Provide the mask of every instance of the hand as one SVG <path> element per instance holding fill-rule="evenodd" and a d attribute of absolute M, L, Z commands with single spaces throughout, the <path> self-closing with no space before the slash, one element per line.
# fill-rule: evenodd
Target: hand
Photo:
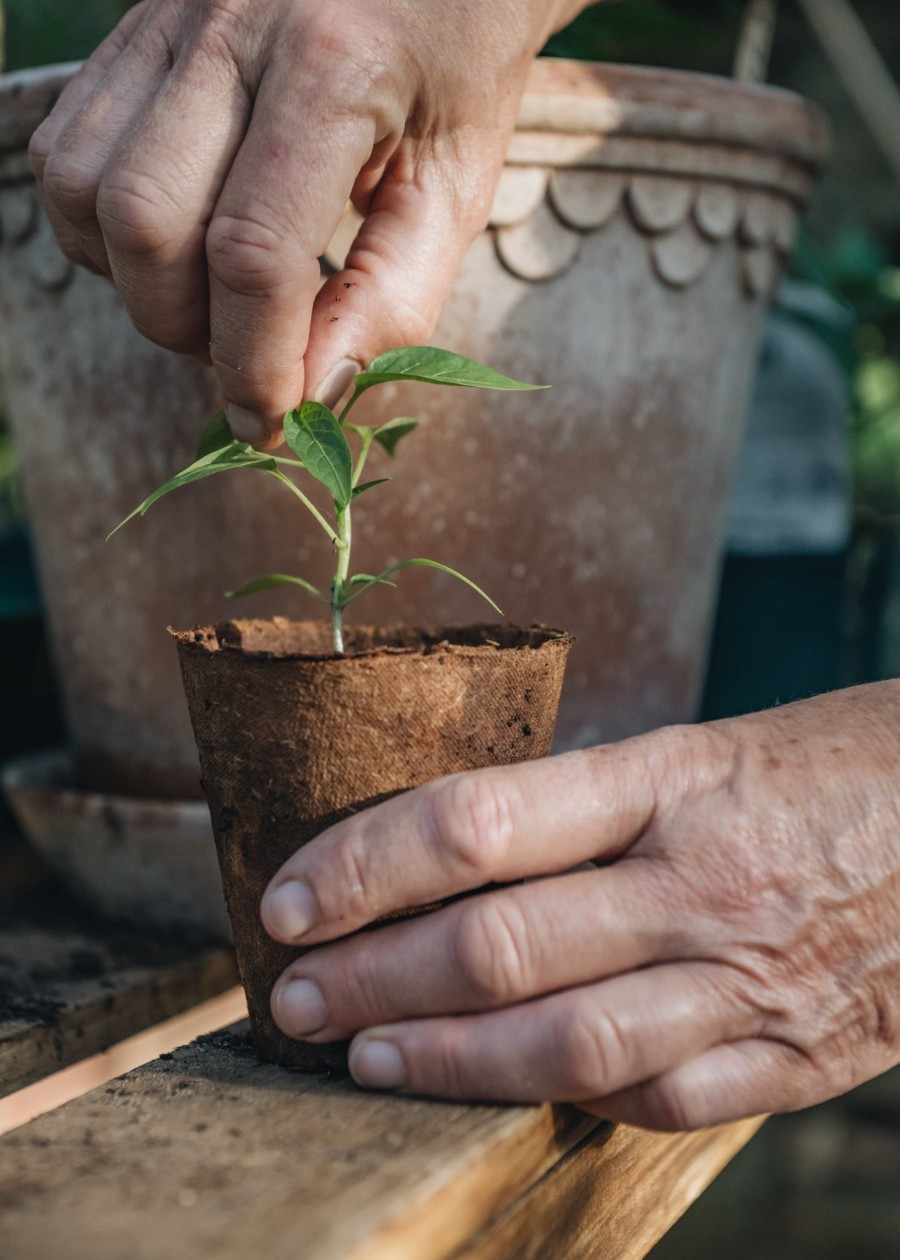
<path fill-rule="evenodd" d="M 362 366 L 382 350 L 427 340 L 467 248 L 486 220 L 530 62 L 550 33 L 585 5 L 571 0 L 257 0 L 146 0 L 137 5 L 64 91 L 56 108 L 32 139 L 31 162 L 59 241 L 70 259 L 112 277 L 138 330 L 165 347 L 210 360 L 218 372 L 235 435 L 258 444 L 278 445 L 283 414 L 308 396 L 335 405 Z M 366 219 L 344 268 L 319 291 L 321 256 L 350 198 Z"/>
<path fill-rule="evenodd" d="M 500 882 L 509 886 L 456 902 L 430 915 L 352 937 L 302 956 L 277 982 L 272 1010 L 284 1032 L 316 1042 L 353 1036 L 350 1067 L 359 1084 L 459 1099 L 572 1101 L 598 1116 L 659 1129 L 693 1129 L 756 1114 L 802 1108 L 841 1093 L 900 1062 L 900 684 L 894 681 L 706 727 L 669 729 L 621 744 L 519 767 L 462 775 L 427 786 L 340 824 L 293 856 L 270 885 L 261 904 L 264 926 L 277 941 L 304 945 L 332 941 L 390 912 Z M 587 859 L 600 865 L 566 873 Z"/>

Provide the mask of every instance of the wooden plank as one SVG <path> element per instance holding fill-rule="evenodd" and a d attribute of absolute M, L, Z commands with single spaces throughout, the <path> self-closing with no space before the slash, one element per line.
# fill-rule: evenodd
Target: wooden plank
<path fill-rule="evenodd" d="M 41 885 L 0 904 L 0 1097 L 87 1057 L 222 992 L 238 982 L 232 951 L 223 945 L 159 939 L 152 933 L 108 924 L 73 906 L 53 886 Z"/>
<path fill-rule="evenodd" d="M 588 1260 L 602 1255 L 603 1260 L 641 1260 L 757 1132 L 764 1121 L 760 1118 L 688 1135 L 650 1134 L 626 1127 L 608 1128 L 591 1136 L 557 1165 L 550 1174 L 458 1253 L 459 1260 L 548 1260 Z"/>
<path fill-rule="evenodd" d="M 346 1081 L 305 1076 L 259 1061 L 242 1026 L 205 1038 L 23 1127 L 0 1141 L 0 1232 L 5 1260 L 188 1260 L 207 1255 L 233 1260 L 446 1260 L 479 1234 L 485 1246 L 499 1217 L 505 1229 L 555 1181 L 551 1169 L 590 1165 L 599 1150 L 623 1148 L 615 1174 L 623 1179 L 599 1237 L 629 1223 L 629 1198 L 651 1176 L 654 1219 L 681 1214 L 684 1195 L 661 1196 L 660 1185 L 670 1169 L 699 1188 L 712 1163 L 707 1154 L 694 1163 L 695 1140 L 634 1133 L 619 1135 L 572 1108 L 468 1106 L 363 1093 Z M 720 1148 L 737 1149 L 736 1136 Z M 569 1255 L 544 1249 L 542 1256 Z M 486 1253 L 519 1257 L 516 1251 Z"/>

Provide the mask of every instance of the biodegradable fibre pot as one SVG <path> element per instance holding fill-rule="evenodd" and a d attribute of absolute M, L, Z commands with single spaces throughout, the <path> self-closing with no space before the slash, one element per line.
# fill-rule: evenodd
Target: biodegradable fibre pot
<path fill-rule="evenodd" d="M 428 555 L 473 575 L 514 620 L 566 624 L 578 638 L 559 724 L 560 747 L 613 739 L 696 716 L 713 608 L 730 480 L 767 307 L 826 151 L 820 115 L 790 93 L 692 74 L 542 59 L 532 69 L 489 223 L 467 256 L 433 341 L 523 379 L 553 385 L 550 394 L 501 396 L 407 384 L 371 391 L 359 419 L 420 415 L 424 424 L 390 467 L 396 492 L 368 497 L 354 528 L 360 567 L 373 573 L 408 555 Z M 167 500 L 107 545 L 104 537 L 147 493 L 190 460 L 203 424 L 219 406 L 213 374 L 139 338 L 111 286 L 65 261 L 38 205 L 24 150 L 74 68 L 58 67 L 0 77 L 0 365 L 23 471 L 49 619 L 81 786 L 146 796 L 198 793 L 196 757 L 175 663 L 159 625 L 211 624 L 234 614 L 221 592 L 241 586 L 264 568 L 325 581 L 330 556 L 283 487 L 246 474 L 216 477 Z M 372 592 L 367 620 L 415 623 L 422 611 L 448 625 L 478 617 L 472 593 L 431 571 L 405 574 L 398 592 Z M 340 266 L 358 221 L 349 212 L 322 262 L 325 270 Z M 275 593 L 242 615 L 305 615 L 294 597 Z"/>
<path fill-rule="evenodd" d="M 327 624 L 274 621 L 236 621 L 174 634 L 215 835 L 232 932 L 256 1041 L 263 1056 L 280 1063 L 319 1071 L 346 1066 L 346 1046 L 316 1047 L 297 1042 L 278 1031 L 268 1007 L 274 981 L 302 951 L 271 941 L 259 919 L 260 900 L 269 881 L 292 854 L 330 826 L 361 809 L 432 780 L 466 770 L 532 760 L 549 754 L 571 638 L 549 628 L 492 627 L 417 629 L 398 627 L 353 627 L 348 631 L 346 656 L 334 655 Z"/>

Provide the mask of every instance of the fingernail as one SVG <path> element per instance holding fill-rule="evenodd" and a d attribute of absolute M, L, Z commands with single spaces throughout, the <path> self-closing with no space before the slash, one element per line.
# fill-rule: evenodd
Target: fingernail
<path fill-rule="evenodd" d="M 363 1038 L 352 1048 L 349 1058 L 349 1066 L 351 1074 L 356 1082 L 363 1087 L 386 1090 L 394 1090 L 404 1088 L 408 1085 L 408 1078 L 404 1061 L 399 1049 L 393 1043 L 381 1040 Z"/>
<path fill-rule="evenodd" d="M 356 376 L 363 372 L 363 367 L 357 360 L 345 359 L 334 368 L 325 379 L 316 392 L 315 400 L 330 408 L 334 408 L 351 387 Z"/>
<path fill-rule="evenodd" d="M 317 905 L 312 891 L 307 884 L 297 880 L 288 880 L 264 895 L 261 911 L 263 922 L 268 932 L 277 939 L 286 942 L 293 942 L 303 937 L 314 926 L 317 915 Z"/>
<path fill-rule="evenodd" d="M 328 1022 L 328 1010 L 323 996 L 317 985 L 306 979 L 295 979 L 282 984 L 275 990 L 274 1009 L 277 1024 L 289 1036 L 301 1038 L 323 1030 Z"/>
<path fill-rule="evenodd" d="M 254 445 L 263 441 L 268 437 L 269 431 L 262 417 L 247 409 L 234 404 L 228 404 L 226 413 L 229 425 L 234 436 L 237 440 Z"/>

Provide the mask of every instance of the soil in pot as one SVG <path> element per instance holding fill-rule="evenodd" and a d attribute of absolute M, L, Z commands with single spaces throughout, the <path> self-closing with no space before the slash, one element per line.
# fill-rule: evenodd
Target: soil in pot
<path fill-rule="evenodd" d="M 348 631 L 345 656 L 333 654 L 328 624 L 278 620 L 234 621 L 186 632 L 174 632 L 210 810 L 237 954 L 257 1045 L 266 1059 L 312 1070 L 346 1069 L 346 1046 L 316 1047 L 293 1041 L 280 1032 L 270 1016 L 269 1000 L 274 981 L 301 951 L 275 943 L 262 931 L 259 903 L 270 878 L 297 849 L 349 814 L 439 777 L 467 770 L 537 759 L 550 751 L 571 636 L 545 627 L 354 627 Z"/>

